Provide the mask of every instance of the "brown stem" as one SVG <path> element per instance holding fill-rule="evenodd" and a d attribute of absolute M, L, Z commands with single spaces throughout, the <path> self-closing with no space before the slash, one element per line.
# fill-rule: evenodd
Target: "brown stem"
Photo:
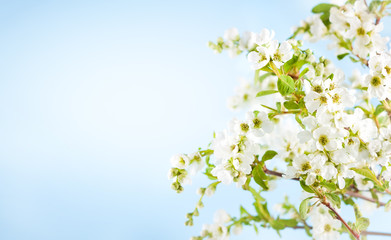
<path fill-rule="evenodd" d="M 347 192 L 346 190 L 346 194 L 351 196 L 354 197 L 358 198 L 371 202 L 376 203 L 380 206 L 385 206 L 386 204 L 382 202 L 378 202 L 378 201 L 372 198 L 368 197 L 365 196 L 353 191 L 348 190 Z"/>
<path fill-rule="evenodd" d="M 361 235 L 370 235 L 385 236 L 391 236 L 391 233 L 376 232 L 370 231 L 363 231 L 362 230 Z"/>
<path fill-rule="evenodd" d="M 378 25 L 380 22 L 382 16 L 382 12 L 385 10 L 386 4 L 385 2 L 382 2 L 381 7 L 379 13 L 379 14 L 376 19 L 375 25 Z"/>
<path fill-rule="evenodd" d="M 349 231 L 357 240 L 360 240 L 360 234 L 354 231 L 345 221 L 338 213 L 330 204 L 329 202 L 323 201 L 322 202 L 323 206 L 324 205 L 331 210 L 335 214 L 337 219 L 342 222 L 342 223 Z"/>
<path fill-rule="evenodd" d="M 376 232 L 372 231 L 363 231 L 362 230 L 361 235 L 370 235 L 385 236 L 390 236 L 391 238 L 391 233 Z M 305 227 L 303 226 L 295 226 L 290 228 L 294 229 L 305 229 Z M 312 229 L 312 226 L 308 226 L 308 228 Z"/>
<path fill-rule="evenodd" d="M 365 200 L 371 202 L 376 203 L 380 206 L 385 206 L 385 203 L 379 201 L 375 201 L 377 200 L 365 196 L 359 193 L 351 191 L 350 192 L 349 190 L 345 192 L 347 195 Z M 267 169 L 266 165 L 265 167 L 264 165 L 263 169 L 266 174 L 279 177 L 283 177 L 283 174 L 279 172 Z M 299 178 L 293 178 L 289 179 L 292 180 L 299 181 Z M 387 189 L 386 191 L 391 194 L 391 192 Z"/>

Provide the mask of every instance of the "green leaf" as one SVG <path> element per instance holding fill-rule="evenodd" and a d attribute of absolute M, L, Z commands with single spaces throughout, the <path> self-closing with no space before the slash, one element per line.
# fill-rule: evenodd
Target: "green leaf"
<path fill-rule="evenodd" d="M 345 54 L 341 54 L 337 55 L 338 60 L 342 60 L 344 58 L 348 55 L 350 54 L 348 53 L 343 53 Z"/>
<path fill-rule="evenodd" d="M 371 2 L 369 6 L 369 9 L 371 12 L 375 10 L 376 9 L 381 5 L 382 1 L 378 0 L 375 0 L 371 1 Z"/>
<path fill-rule="evenodd" d="M 360 62 L 360 61 L 350 56 L 349 59 L 350 57 L 351 61 L 355 63 Z"/>
<path fill-rule="evenodd" d="M 281 110 L 281 102 L 276 102 L 277 113 L 278 111 L 280 114 Z"/>
<path fill-rule="evenodd" d="M 352 168 L 350 169 L 361 175 L 371 180 L 381 186 L 382 185 L 380 181 L 378 180 L 376 176 L 368 167 L 363 167 L 365 168 Z"/>
<path fill-rule="evenodd" d="M 258 233 L 258 229 L 256 225 L 254 223 L 253 225 L 254 229 L 256 233 L 257 235 Z"/>
<path fill-rule="evenodd" d="M 305 126 L 302 122 L 300 118 L 300 116 L 298 112 L 295 116 L 295 119 L 300 126 L 305 130 Z"/>
<path fill-rule="evenodd" d="M 330 13 L 331 12 L 324 12 L 323 15 L 320 16 L 320 18 L 325 26 L 327 27 L 332 23 L 329 21 Z"/>
<path fill-rule="evenodd" d="M 341 200 L 338 195 L 331 193 L 325 193 L 325 194 L 327 198 L 333 205 L 337 206 L 337 208 L 340 208 L 341 206 Z"/>
<path fill-rule="evenodd" d="M 213 176 L 211 173 L 211 172 L 213 168 L 214 167 L 207 167 L 205 172 L 203 173 L 211 180 L 217 180 L 217 177 Z"/>
<path fill-rule="evenodd" d="M 278 220 L 273 220 L 275 221 L 271 221 L 270 224 L 273 229 L 277 230 L 281 230 L 285 228 L 286 227 L 283 223 Z"/>
<path fill-rule="evenodd" d="M 378 115 L 385 110 L 383 105 L 382 104 L 378 104 L 380 105 L 377 105 L 376 110 L 375 108 L 374 115 L 377 116 Z"/>
<path fill-rule="evenodd" d="M 240 216 L 246 215 L 250 216 L 250 215 L 246 209 L 242 206 L 240 206 Z"/>
<path fill-rule="evenodd" d="M 289 76 L 287 75 L 281 75 L 278 80 L 277 83 L 278 91 L 279 91 L 281 95 L 285 96 L 293 92 L 294 92 L 295 88 L 294 80 Z"/>
<path fill-rule="evenodd" d="M 254 198 L 256 201 L 256 202 L 260 203 L 266 201 L 256 190 L 251 187 L 250 186 L 249 190 L 252 194 Z"/>
<path fill-rule="evenodd" d="M 337 7 L 339 6 L 332 4 L 322 3 L 320 4 L 319 4 L 314 7 L 313 6 L 312 12 L 315 13 L 322 13 L 329 12 L 332 6 L 333 7 Z"/>
<path fill-rule="evenodd" d="M 265 91 L 261 91 L 257 93 L 256 97 L 259 97 L 268 95 L 273 94 L 279 92 L 276 90 L 263 90 Z"/>
<path fill-rule="evenodd" d="M 268 65 L 264 67 L 259 70 L 263 71 L 271 73 L 274 73 L 274 71 L 268 67 Z"/>
<path fill-rule="evenodd" d="M 309 70 L 310 69 L 306 68 L 300 73 L 299 78 L 299 79 L 305 75 Z"/>
<path fill-rule="evenodd" d="M 391 210 L 391 200 L 390 200 L 385 204 L 384 209 L 385 207 L 385 211 L 387 211 L 387 212 Z"/>
<path fill-rule="evenodd" d="M 279 222 L 283 224 L 288 227 L 293 227 L 297 226 L 298 222 L 296 219 L 279 219 Z"/>
<path fill-rule="evenodd" d="M 325 181 L 321 181 L 323 182 L 320 182 L 320 185 L 326 188 L 331 191 L 335 191 L 337 188 L 335 183 Z"/>
<path fill-rule="evenodd" d="M 297 56 L 294 56 L 284 64 L 283 67 L 284 72 L 288 73 L 292 68 L 295 64 L 297 62 L 298 58 Z"/>
<path fill-rule="evenodd" d="M 356 223 L 356 227 L 361 231 L 366 230 L 370 224 L 370 220 L 368 218 L 362 217 L 358 219 L 357 219 Z"/>
<path fill-rule="evenodd" d="M 307 213 L 308 215 L 309 207 L 309 202 L 312 197 L 310 197 L 305 199 L 301 202 L 301 203 L 299 207 L 299 212 L 300 216 L 302 219 L 306 219 Z"/>
<path fill-rule="evenodd" d="M 310 187 L 306 185 L 304 181 L 302 181 L 304 180 L 300 181 L 300 184 L 303 190 L 310 193 L 314 193 L 314 192 Z"/>
<path fill-rule="evenodd" d="M 267 150 L 269 151 L 266 151 L 262 157 L 262 162 L 264 162 L 271 159 L 278 154 L 278 153 L 272 150 Z"/>
<path fill-rule="evenodd" d="M 350 205 L 354 206 L 355 203 L 351 197 L 347 198 L 344 198 L 342 199 L 343 201 L 346 205 Z"/>
<path fill-rule="evenodd" d="M 262 168 L 261 165 L 258 165 L 253 169 L 252 174 L 256 183 L 261 186 L 264 190 L 268 190 L 268 188 L 267 184 L 264 180 L 268 179 L 267 178 L 266 174 L 264 173 Z"/>
<path fill-rule="evenodd" d="M 294 109 L 299 109 L 299 105 L 293 101 L 288 101 L 284 102 L 284 107 L 289 110 Z"/>

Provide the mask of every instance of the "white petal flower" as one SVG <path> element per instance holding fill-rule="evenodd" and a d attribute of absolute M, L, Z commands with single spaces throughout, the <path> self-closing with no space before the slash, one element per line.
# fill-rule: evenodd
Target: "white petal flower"
<path fill-rule="evenodd" d="M 313 134 L 314 140 L 315 138 L 317 148 L 322 151 L 325 150 L 329 151 L 333 151 L 338 149 L 341 148 L 341 141 L 337 138 L 336 131 L 334 128 L 326 127 L 321 127 L 314 130 Z"/>
<path fill-rule="evenodd" d="M 172 157 L 170 161 L 171 161 L 171 165 L 176 168 L 180 169 L 184 169 L 190 164 L 190 160 L 189 157 L 183 154 L 177 154 Z"/>

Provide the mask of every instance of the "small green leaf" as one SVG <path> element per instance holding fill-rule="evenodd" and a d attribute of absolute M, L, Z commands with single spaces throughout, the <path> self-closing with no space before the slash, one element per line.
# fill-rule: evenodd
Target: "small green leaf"
<path fill-rule="evenodd" d="M 281 230 L 285 228 L 286 227 L 283 223 L 278 220 L 273 220 L 275 221 L 271 221 L 270 224 L 273 229 L 277 230 Z"/>
<path fill-rule="evenodd" d="M 293 227 L 297 226 L 298 222 L 296 219 L 279 219 L 279 222 L 288 227 Z"/>
<path fill-rule="evenodd" d="M 277 83 L 278 91 L 279 91 L 281 95 L 285 96 L 293 92 L 294 92 L 295 88 L 294 80 L 289 76 L 287 75 L 281 75 L 278 80 Z"/>
<path fill-rule="evenodd" d="M 309 202 L 312 197 L 310 197 L 305 199 L 301 202 L 301 203 L 299 207 L 299 212 L 300 216 L 302 219 L 306 219 L 307 213 L 308 215 L 309 207 Z"/>
<path fill-rule="evenodd" d="M 320 185 L 326 188 L 331 191 L 335 191 L 337 188 L 335 183 L 325 181 L 321 181 L 323 182 L 320 182 Z"/>
<path fill-rule="evenodd" d="M 276 90 L 263 90 L 265 91 L 261 91 L 257 93 L 256 97 L 259 97 L 268 95 L 273 94 L 279 92 Z"/>
<path fill-rule="evenodd" d="M 351 61 L 355 63 L 360 62 L 360 61 L 350 56 L 349 59 L 350 57 Z"/>
<path fill-rule="evenodd" d="M 348 55 L 350 54 L 348 53 L 343 53 L 345 54 L 341 54 L 337 55 L 338 60 L 342 60 L 344 58 Z"/>
<path fill-rule="evenodd" d="M 376 110 L 375 108 L 374 115 L 377 116 L 378 115 L 385 110 L 383 105 L 382 104 L 378 104 L 380 105 L 377 105 Z"/>
<path fill-rule="evenodd" d="M 270 73 L 274 73 L 273 70 L 268 67 L 269 65 L 266 66 L 260 69 L 262 71 L 269 72 Z"/>
<path fill-rule="evenodd" d="M 278 111 L 280 113 L 282 109 L 281 108 L 281 102 L 276 102 L 277 113 Z"/>
<path fill-rule="evenodd" d="M 305 130 L 305 126 L 302 122 L 300 118 L 300 116 L 298 113 L 295 115 L 295 119 L 300 126 Z"/>
<path fill-rule="evenodd" d="M 306 185 L 304 181 L 300 181 L 300 184 L 303 190 L 310 193 L 314 193 L 314 192 L 310 187 Z"/>
<path fill-rule="evenodd" d="M 258 233 L 258 229 L 256 225 L 254 223 L 253 225 L 254 229 L 256 233 L 257 235 Z"/>
<path fill-rule="evenodd" d="M 283 68 L 284 72 L 288 73 L 292 68 L 295 64 L 297 62 L 298 58 L 297 56 L 293 56 L 292 58 L 283 65 Z"/>
<path fill-rule="evenodd" d="M 262 187 L 263 189 L 268 190 L 268 188 L 267 184 L 264 180 L 268 179 L 267 178 L 266 174 L 263 171 L 262 167 L 259 165 L 258 165 L 253 169 L 252 174 L 256 183 Z"/>
<path fill-rule="evenodd" d="M 366 167 L 362 168 L 352 168 L 350 169 L 361 175 L 371 180 L 381 186 L 382 185 L 380 181 L 378 180 L 376 176 L 373 172 L 373 171 L 368 168 L 369 167 Z"/>
<path fill-rule="evenodd" d="M 375 0 L 371 1 L 371 2 L 369 6 L 369 10 L 372 12 L 373 11 L 381 5 L 382 1 L 378 0 Z"/>
<path fill-rule="evenodd" d="M 324 12 L 320 17 L 320 18 L 325 26 L 328 27 L 331 23 L 329 19 L 330 17 L 330 12 Z"/>
<path fill-rule="evenodd" d="M 390 200 L 385 204 L 384 209 L 385 207 L 385 211 L 387 211 L 387 212 L 391 210 L 391 200 Z"/>
<path fill-rule="evenodd" d="M 213 176 L 211 173 L 211 172 L 213 169 L 213 167 L 207 167 L 205 172 L 203 173 L 211 180 L 217 180 L 217 177 Z"/>
<path fill-rule="evenodd" d="M 266 151 L 262 157 L 262 162 L 264 162 L 271 159 L 278 154 L 278 153 L 272 150 L 267 150 L 269 151 Z"/>
<path fill-rule="evenodd" d="M 306 68 L 300 73 L 299 78 L 299 79 L 305 75 L 309 70 L 310 69 Z"/>
<path fill-rule="evenodd" d="M 240 206 L 240 216 L 246 215 L 250 215 L 246 209 L 242 206 Z"/>
<path fill-rule="evenodd" d="M 260 203 L 265 201 L 265 200 L 254 188 L 250 187 L 249 190 L 252 194 L 257 203 Z"/>
<path fill-rule="evenodd" d="M 341 200 L 338 195 L 330 193 L 325 193 L 326 196 L 331 203 L 339 208 L 341 207 Z"/>
<path fill-rule="evenodd" d="M 332 6 L 333 7 L 337 7 L 339 6 L 332 4 L 322 3 L 320 4 L 319 4 L 314 7 L 313 6 L 312 12 L 315 13 L 322 13 L 329 12 Z"/>
<path fill-rule="evenodd" d="M 370 224 L 370 220 L 368 218 L 362 217 L 358 219 L 357 219 L 356 223 L 356 227 L 361 231 L 366 230 Z"/>
<path fill-rule="evenodd" d="M 299 105 L 293 101 L 288 101 L 284 102 L 284 107 L 289 110 L 294 109 L 299 109 Z"/>

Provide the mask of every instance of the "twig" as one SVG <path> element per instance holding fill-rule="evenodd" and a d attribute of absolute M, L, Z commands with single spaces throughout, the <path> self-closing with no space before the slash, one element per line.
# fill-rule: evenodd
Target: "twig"
<path fill-rule="evenodd" d="M 385 206 L 386 204 L 382 202 L 380 202 L 372 198 L 368 197 L 365 196 L 356 192 L 348 190 L 347 192 L 346 190 L 346 194 L 351 196 L 354 197 L 358 198 L 371 202 L 376 203 L 380 206 Z"/>
<path fill-rule="evenodd" d="M 385 236 L 390 236 L 391 238 L 391 233 L 376 232 L 372 231 L 363 231 L 362 230 L 361 235 L 370 235 Z M 305 229 L 305 227 L 303 226 L 295 226 L 290 228 L 294 229 Z M 308 226 L 308 228 L 312 229 L 312 226 Z"/>
<path fill-rule="evenodd" d="M 357 240 L 360 240 L 360 234 L 354 231 L 345 221 L 338 213 L 330 204 L 330 203 L 324 200 L 321 203 L 331 210 L 335 214 L 337 219 L 342 222 L 342 223 L 349 231 Z"/>
<path fill-rule="evenodd" d="M 386 204 L 382 202 L 376 200 L 365 196 L 359 193 L 351 191 L 349 191 L 349 190 L 345 192 L 347 195 L 358 198 L 375 203 L 376 203 L 380 206 L 385 206 Z M 265 165 L 263 168 L 263 169 L 266 174 L 283 178 L 283 174 L 279 172 L 267 169 Z M 290 178 L 290 180 L 300 181 L 299 180 L 299 178 Z"/>
<path fill-rule="evenodd" d="M 378 25 L 379 24 L 382 17 L 382 15 L 381 17 L 383 11 L 385 10 L 386 4 L 385 2 L 382 2 L 381 7 L 379 11 L 379 14 L 376 19 L 375 25 Z"/>

